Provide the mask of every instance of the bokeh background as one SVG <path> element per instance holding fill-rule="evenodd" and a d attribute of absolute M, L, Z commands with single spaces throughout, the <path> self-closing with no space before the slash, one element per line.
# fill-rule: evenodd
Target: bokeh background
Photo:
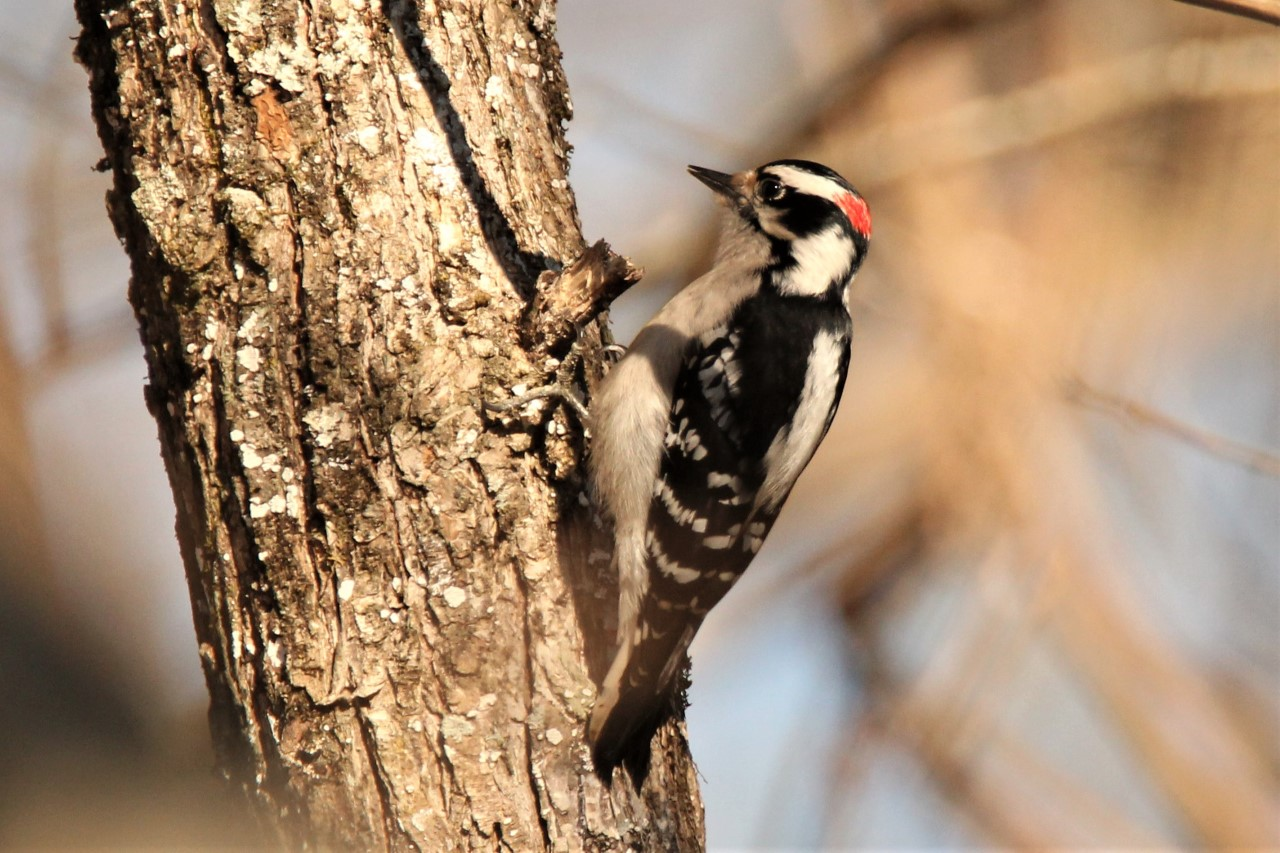
<path fill-rule="evenodd" d="M 736 170 L 786 155 L 821 160 L 847 175 L 870 201 L 876 226 L 871 255 L 856 285 L 854 361 L 840 416 L 750 573 L 709 619 L 695 644 L 690 726 L 713 850 L 1280 845 L 1280 32 L 1269 26 L 1165 0 L 648 0 L 563 1 L 559 29 L 575 108 L 573 178 L 588 239 L 605 237 L 649 271 L 613 312 L 621 340 L 706 264 L 714 243 L 715 205 L 684 165 Z M 125 291 L 129 266 L 108 225 L 83 72 L 71 62 L 71 4 L 0 0 L 0 542 L 0 847 L 234 847 L 253 840 L 215 781 L 204 722 L 205 703 L 167 485 L 142 392 L 145 369 Z"/>

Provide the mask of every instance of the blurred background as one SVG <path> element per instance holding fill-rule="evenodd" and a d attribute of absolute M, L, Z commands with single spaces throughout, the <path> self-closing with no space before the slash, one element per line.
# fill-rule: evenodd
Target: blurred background
<path fill-rule="evenodd" d="M 560 4 L 561 42 L 575 106 L 573 179 L 588 240 L 605 237 L 649 272 L 613 311 L 619 339 L 626 340 L 665 298 L 704 268 L 714 245 L 715 206 L 685 164 L 735 171 L 786 155 L 819 160 L 841 171 L 868 197 L 876 225 L 872 253 L 856 284 L 854 361 L 839 418 L 751 571 L 709 619 L 695 644 L 690 736 L 703 781 L 712 849 L 1280 846 L 1280 32 L 1264 25 L 1166 0 L 703 0 Z M 166 478 L 141 390 L 146 371 L 125 292 L 129 266 L 107 223 L 84 72 L 71 61 L 71 4 L 0 3 L 0 313 L 0 847 L 229 847 L 251 843 L 214 779 L 204 720 L 205 701 Z"/>

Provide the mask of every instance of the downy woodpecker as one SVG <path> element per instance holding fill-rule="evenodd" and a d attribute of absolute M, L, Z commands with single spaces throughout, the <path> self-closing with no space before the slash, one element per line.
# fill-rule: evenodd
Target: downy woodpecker
<path fill-rule="evenodd" d="M 708 611 L 725 595 L 757 553 L 796 480 L 813 455 L 833 419 L 845 380 L 850 350 L 849 287 L 867 252 L 871 229 L 869 207 L 853 187 L 832 169 L 808 161 L 780 160 L 734 175 L 691 166 L 689 172 L 715 192 L 728 209 L 713 268 L 674 296 L 639 332 L 630 348 L 605 378 L 590 408 L 592 444 L 588 462 L 594 506 L 613 525 L 613 557 L 620 583 L 618 649 L 601 687 L 587 730 L 597 768 L 605 774 L 640 748 L 647 757 L 649 740 L 662 720 L 687 649 Z"/>

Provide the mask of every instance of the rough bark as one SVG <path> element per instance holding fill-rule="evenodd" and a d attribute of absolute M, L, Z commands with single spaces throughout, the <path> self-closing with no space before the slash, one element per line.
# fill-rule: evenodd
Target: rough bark
<path fill-rule="evenodd" d="M 107 206 L 134 267 L 130 292 L 149 360 L 148 398 L 170 476 L 221 769 L 248 793 L 272 839 L 291 848 L 314 844 L 361 849 L 694 850 L 702 845 L 701 805 L 681 726 L 665 729 L 641 790 L 618 775 L 610 788 L 595 778 L 581 737 L 595 690 L 591 676 L 609 650 L 610 581 L 586 576 L 566 531 L 579 500 L 581 439 L 564 414 L 507 423 L 487 419 L 483 404 L 553 374 L 563 353 L 530 338 L 527 308 L 540 273 L 557 270 L 584 249 L 566 171 L 569 106 L 555 38 L 553 2 L 191 0 L 75 0 L 83 30 L 77 54 L 91 73 L 94 113 L 115 180 Z M 601 331 L 591 324 L 581 333 L 586 374 L 598 372 Z"/>

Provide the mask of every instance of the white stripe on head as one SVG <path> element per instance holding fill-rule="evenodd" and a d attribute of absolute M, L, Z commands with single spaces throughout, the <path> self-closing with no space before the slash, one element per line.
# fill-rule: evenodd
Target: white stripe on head
<path fill-rule="evenodd" d="M 772 165 L 764 169 L 762 173 L 773 175 L 786 184 L 805 194 L 817 196 L 832 201 L 839 195 L 850 192 L 849 187 L 838 181 L 812 172 L 788 165 Z"/>

